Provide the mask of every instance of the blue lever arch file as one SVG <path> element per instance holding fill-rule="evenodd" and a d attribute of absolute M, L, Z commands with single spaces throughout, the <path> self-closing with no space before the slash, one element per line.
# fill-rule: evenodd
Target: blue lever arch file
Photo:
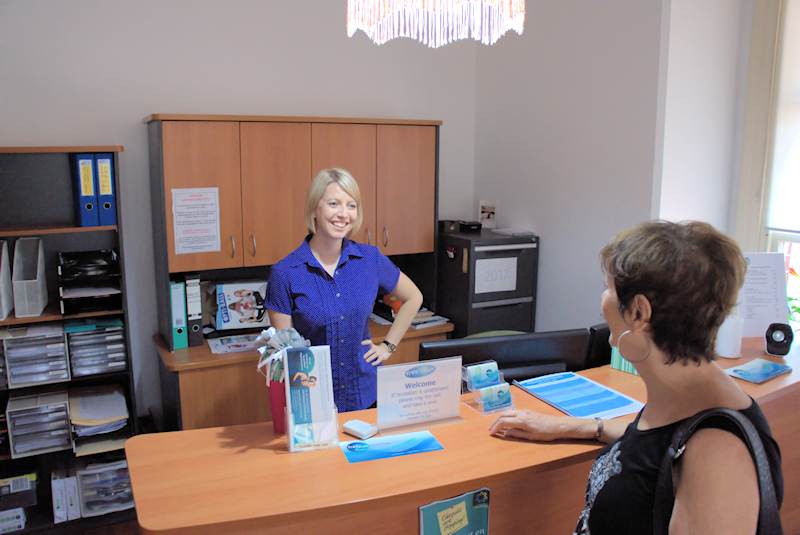
<path fill-rule="evenodd" d="M 95 155 L 97 184 L 98 213 L 99 223 L 102 226 L 109 226 L 117 224 L 116 206 L 116 196 L 114 176 L 114 161 L 113 154 L 109 153 L 99 153 Z"/>
<path fill-rule="evenodd" d="M 97 194 L 95 184 L 95 176 L 96 172 L 94 158 L 92 154 L 76 154 L 73 159 L 75 182 L 75 191 L 77 206 L 77 213 L 79 220 L 81 226 L 98 226 L 99 222 L 97 206 Z"/>

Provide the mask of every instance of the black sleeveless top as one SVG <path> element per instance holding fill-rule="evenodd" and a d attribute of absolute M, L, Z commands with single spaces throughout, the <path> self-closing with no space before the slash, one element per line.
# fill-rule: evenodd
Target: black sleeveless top
<path fill-rule="evenodd" d="M 656 483 L 661 461 L 671 440 L 674 431 L 683 420 L 664 426 L 641 431 L 636 428 L 642 412 L 640 412 L 621 437 L 602 451 L 591 468 L 587 484 L 585 507 L 580 516 L 574 535 L 598 535 L 653 534 L 653 511 Z M 749 408 L 739 411 L 754 424 L 762 440 L 769 462 L 779 505 L 783 497 L 783 485 L 780 450 L 772 435 L 768 424 L 759 406 L 754 400 Z M 700 426 L 721 428 L 731 431 L 724 423 L 711 420 Z"/>

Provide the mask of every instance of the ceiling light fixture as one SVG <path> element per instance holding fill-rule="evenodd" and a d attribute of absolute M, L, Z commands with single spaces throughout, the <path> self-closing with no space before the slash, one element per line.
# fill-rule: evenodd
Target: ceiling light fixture
<path fill-rule="evenodd" d="M 350 38 L 360 29 L 379 46 L 395 38 L 404 37 L 415 39 L 432 48 L 436 48 L 458 40 L 472 38 L 486 45 L 493 44 L 510 29 L 521 35 L 524 29 L 525 9 L 525 0 L 347 0 L 347 33 Z"/>

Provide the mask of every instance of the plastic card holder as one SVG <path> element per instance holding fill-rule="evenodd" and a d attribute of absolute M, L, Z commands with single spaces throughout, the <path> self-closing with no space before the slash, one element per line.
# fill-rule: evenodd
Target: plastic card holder
<path fill-rule="evenodd" d="M 513 404 L 510 391 L 510 384 L 503 382 L 502 383 L 482 388 L 476 391 L 476 400 L 483 413 L 490 413 L 509 409 L 513 408 Z"/>
<path fill-rule="evenodd" d="M 490 360 L 480 362 L 462 367 L 462 377 L 466 384 L 466 389 L 473 392 L 485 387 L 498 384 L 504 382 L 503 374 L 498 369 L 496 361 Z"/>

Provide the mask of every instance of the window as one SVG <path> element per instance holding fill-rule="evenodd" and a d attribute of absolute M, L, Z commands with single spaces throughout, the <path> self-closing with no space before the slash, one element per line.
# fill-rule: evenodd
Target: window
<path fill-rule="evenodd" d="M 787 271 L 787 293 L 792 320 L 800 323 L 800 0 L 785 0 L 783 4 L 782 27 L 777 67 L 774 122 L 771 153 L 767 168 L 767 183 L 768 191 L 765 222 L 768 251 L 784 252 Z"/>

